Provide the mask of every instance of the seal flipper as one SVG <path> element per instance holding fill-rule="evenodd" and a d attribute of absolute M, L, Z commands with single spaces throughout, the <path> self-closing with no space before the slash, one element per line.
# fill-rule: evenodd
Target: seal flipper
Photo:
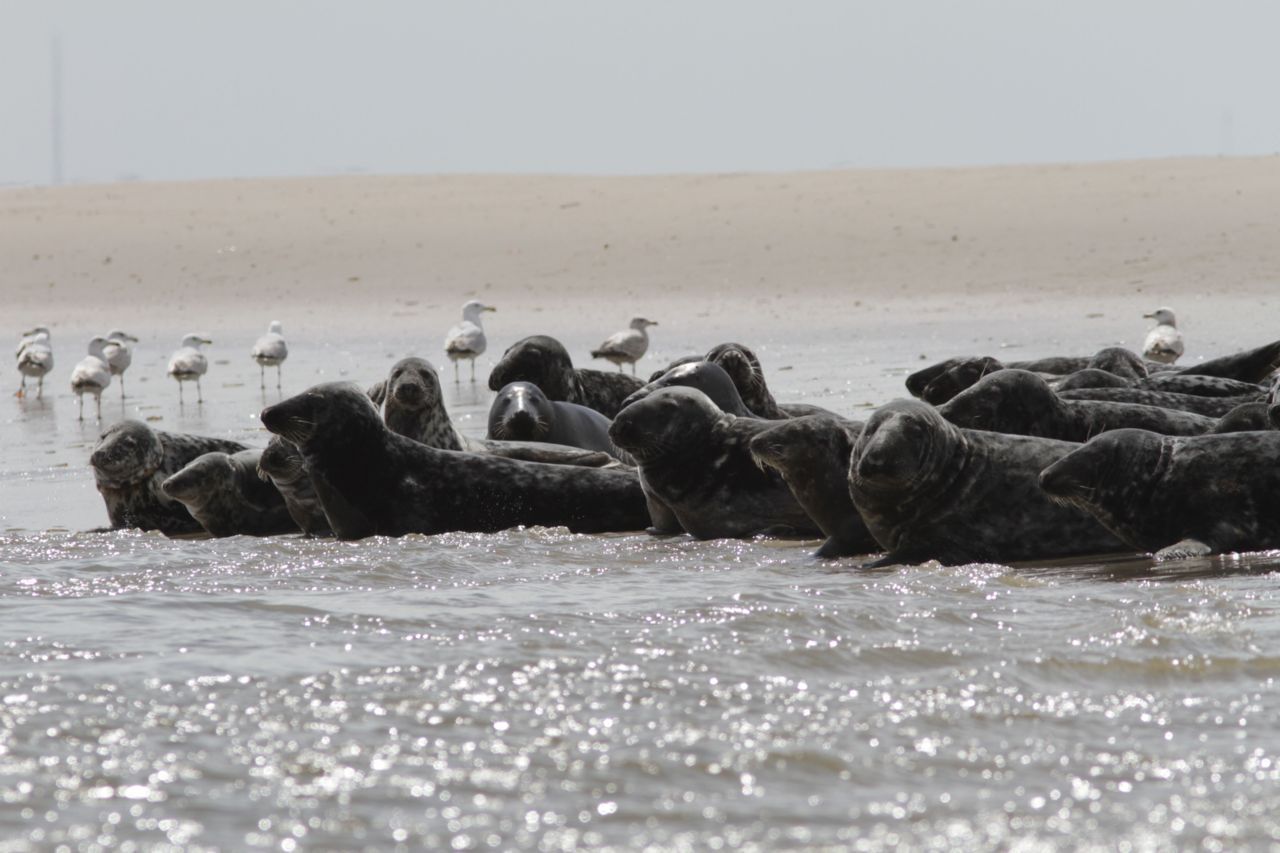
<path fill-rule="evenodd" d="M 618 464 L 618 460 L 606 453 L 544 442 L 503 441 L 488 439 L 478 440 L 468 439 L 466 449 L 475 452 L 481 452 L 496 456 L 523 461 L 597 468 Z"/>
<path fill-rule="evenodd" d="M 1211 555 L 1216 550 L 1204 542 L 1193 538 L 1187 538 L 1159 550 L 1153 555 L 1156 562 L 1204 557 Z"/>
<path fill-rule="evenodd" d="M 672 509 L 653 494 L 646 490 L 645 495 L 646 504 L 652 524 L 645 531 L 652 535 L 676 535 L 686 532 Z"/>
<path fill-rule="evenodd" d="M 860 543 L 847 541 L 844 537 L 830 535 L 814 553 L 814 557 L 825 559 L 833 559 L 842 557 L 859 556 L 869 553 Z"/>

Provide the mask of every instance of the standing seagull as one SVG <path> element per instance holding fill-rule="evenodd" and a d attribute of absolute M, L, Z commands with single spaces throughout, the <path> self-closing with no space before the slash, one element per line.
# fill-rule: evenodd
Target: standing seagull
<path fill-rule="evenodd" d="M 202 345 L 212 344 L 211 340 L 200 334 L 190 333 L 183 337 L 180 347 L 170 359 L 167 373 L 179 382 L 180 406 L 183 402 L 182 385 L 184 381 L 195 380 L 197 387 L 198 403 L 203 403 L 200 382 L 200 377 L 206 373 L 208 365 L 206 356 L 198 349 Z"/>
<path fill-rule="evenodd" d="M 463 306 L 463 320 L 451 328 L 445 340 L 445 352 L 453 363 L 455 370 L 455 382 L 459 382 L 457 363 L 459 359 L 469 359 L 471 363 L 471 381 L 475 382 L 474 360 L 486 350 L 486 339 L 481 323 L 481 312 L 496 311 L 496 308 L 484 304 L 477 300 L 471 300 Z"/>
<path fill-rule="evenodd" d="M 79 420 L 83 421 L 83 393 L 90 393 L 94 396 L 97 409 L 97 418 L 101 422 L 101 394 L 111 382 L 111 373 L 104 354 L 107 339 L 101 336 L 95 336 L 89 343 L 87 356 L 74 367 L 70 380 L 71 388 L 78 398 L 79 406 Z"/>
<path fill-rule="evenodd" d="M 1144 314 L 1145 318 L 1154 319 L 1157 324 L 1146 336 L 1143 348 L 1143 354 L 1147 359 L 1166 364 L 1173 364 L 1185 351 L 1181 333 L 1177 330 L 1174 312 L 1169 307 L 1162 307 L 1152 313 Z"/>
<path fill-rule="evenodd" d="M 54 363 L 49 330 L 42 325 L 24 333 L 15 354 L 18 368 L 22 376 L 21 385 L 17 397 L 25 397 L 25 380 L 29 377 L 37 378 L 38 382 L 37 399 L 42 399 L 43 378 L 51 371 Z"/>
<path fill-rule="evenodd" d="M 261 387 L 265 389 L 265 366 L 277 366 L 277 388 L 281 389 L 281 365 L 288 355 L 287 345 L 282 335 L 282 325 L 280 321 L 271 321 L 267 333 L 260 337 L 255 344 L 251 352 L 251 356 L 260 366 Z"/>
<path fill-rule="evenodd" d="M 132 363 L 132 351 L 129 344 L 138 342 L 137 338 L 121 330 L 117 329 L 108 333 L 106 346 L 104 348 L 104 356 L 112 375 L 120 376 L 121 399 L 125 399 L 124 373 Z"/>
<path fill-rule="evenodd" d="M 603 342 L 598 349 L 590 351 L 593 358 L 604 358 L 618 366 L 621 373 L 623 363 L 631 363 L 634 376 L 635 373 L 635 362 L 645 354 L 649 342 L 646 327 L 659 325 L 656 321 L 650 321 L 640 316 L 631 320 L 629 329 L 616 333 Z"/>

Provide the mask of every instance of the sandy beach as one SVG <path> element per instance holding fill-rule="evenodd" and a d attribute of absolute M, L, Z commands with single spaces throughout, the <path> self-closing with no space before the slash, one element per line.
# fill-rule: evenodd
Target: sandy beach
<path fill-rule="evenodd" d="M 473 293 L 501 307 L 493 327 L 510 341 L 536 329 L 600 338 L 637 313 L 663 320 L 657 339 L 672 347 L 794 323 L 799 334 L 913 324 L 946 314 L 974 325 L 1007 321 L 1097 327 L 1102 338 L 1134 341 L 1144 329 L 1141 314 L 1165 303 L 1178 310 L 1192 347 L 1240 330 L 1240 315 L 1218 307 L 1244 301 L 1263 312 L 1277 303 L 1280 271 L 1280 157 L 969 169 L 647 177 L 352 177 L 10 189 L 0 193 L 0 259 L 9 331 L 46 321 L 61 342 L 112 324 L 112 309 L 127 309 L 128 325 L 138 328 L 256 331 L 271 315 L 318 333 L 335 329 L 354 337 L 420 333 L 434 345 Z"/>

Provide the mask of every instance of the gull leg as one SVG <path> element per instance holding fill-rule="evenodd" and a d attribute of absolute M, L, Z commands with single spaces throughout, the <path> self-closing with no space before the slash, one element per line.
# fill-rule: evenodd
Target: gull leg
<path fill-rule="evenodd" d="M 78 395 L 79 411 L 78 420 L 82 422 L 83 420 L 83 395 L 82 393 Z"/>
<path fill-rule="evenodd" d="M 260 387 L 265 390 L 265 366 L 260 362 Z"/>
<path fill-rule="evenodd" d="M 21 398 L 25 396 L 25 374 L 21 374 L 21 381 L 20 388 L 16 395 L 17 397 Z"/>
<path fill-rule="evenodd" d="M 101 412 L 101 393 L 95 394 L 95 400 L 97 419 L 100 423 L 102 419 Z"/>
<path fill-rule="evenodd" d="M 197 402 L 202 404 L 202 393 L 200 381 L 198 375 L 196 379 L 197 389 Z"/>
<path fill-rule="evenodd" d="M 456 358 L 453 361 L 453 365 L 455 369 L 455 384 L 459 383 L 460 381 L 458 367 Z"/>
<path fill-rule="evenodd" d="M 474 357 L 470 359 L 471 373 L 471 382 L 474 383 L 475 381 L 475 359 Z"/>
<path fill-rule="evenodd" d="M 183 391 L 183 381 L 180 379 L 178 379 L 179 389 L 180 403 L 180 407 L 184 404 Z"/>
<path fill-rule="evenodd" d="M 280 390 L 282 389 L 282 366 L 279 364 L 277 364 L 277 389 Z"/>
<path fill-rule="evenodd" d="M 42 399 L 43 383 L 43 375 L 38 380 L 37 399 Z"/>
<path fill-rule="evenodd" d="M 122 372 L 120 375 L 120 382 L 121 400 L 123 401 L 125 399 L 126 393 L 125 395 L 124 375 Z"/>

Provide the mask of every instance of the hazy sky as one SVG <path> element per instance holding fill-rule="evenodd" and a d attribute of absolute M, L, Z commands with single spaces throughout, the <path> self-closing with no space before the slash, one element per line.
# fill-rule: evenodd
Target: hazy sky
<path fill-rule="evenodd" d="M 62 52 L 63 173 L 68 182 L 342 173 L 511 172 L 630 173 L 807 169 L 1142 158 L 1175 155 L 1259 154 L 1280 151 L 1280 3 L 1275 0 L 878 0 L 636 0 L 453 0 L 449 2 L 286 0 L 0 0 L 0 183 L 48 183 L 53 173 L 51 45 L 56 35 Z"/>

